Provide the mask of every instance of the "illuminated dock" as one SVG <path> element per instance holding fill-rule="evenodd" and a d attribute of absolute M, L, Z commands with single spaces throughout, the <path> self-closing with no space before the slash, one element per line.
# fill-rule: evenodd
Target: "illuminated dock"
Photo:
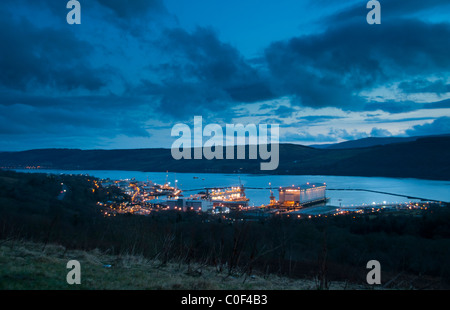
<path fill-rule="evenodd" d="M 279 189 L 279 200 L 275 201 L 272 191 L 271 192 L 270 203 L 268 207 L 274 209 L 298 209 L 306 207 L 312 205 L 323 203 L 327 201 L 326 194 L 326 183 L 307 183 L 299 186 L 281 187 Z"/>

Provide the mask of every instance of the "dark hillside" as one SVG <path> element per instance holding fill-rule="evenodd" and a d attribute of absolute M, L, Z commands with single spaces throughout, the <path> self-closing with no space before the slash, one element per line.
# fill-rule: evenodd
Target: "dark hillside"
<path fill-rule="evenodd" d="M 174 160 L 169 149 L 154 148 L 156 149 L 104 150 L 50 149 L 34 150 L 19 152 L 0 152 L 0 167 L 23 168 L 29 166 L 39 166 L 43 168 L 77 170 L 120 170 L 153 171 L 229 173 L 247 173 L 321 175 L 374 176 L 434 179 L 441 180 L 450 180 L 450 136 L 418 138 L 414 141 L 383 145 L 364 148 L 344 149 L 320 149 L 292 144 L 279 144 L 280 156 L 278 169 L 271 171 L 260 171 L 260 160 Z"/>

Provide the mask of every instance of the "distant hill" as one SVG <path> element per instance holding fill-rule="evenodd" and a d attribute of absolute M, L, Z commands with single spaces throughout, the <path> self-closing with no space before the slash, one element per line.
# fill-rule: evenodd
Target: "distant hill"
<path fill-rule="evenodd" d="M 363 148 L 381 145 L 385 145 L 389 144 L 396 143 L 408 142 L 417 140 L 417 137 L 369 137 L 365 138 L 337 143 L 330 144 L 316 145 L 310 145 L 310 147 L 325 149 L 337 149 L 358 148 Z"/>
<path fill-rule="evenodd" d="M 160 149 L 100 150 L 58 149 L 46 149 L 17 152 L 0 152 L 0 167 L 22 168 L 28 166 L 40 166 L 44 168 L 76 170 L 126 170 L 162 172 L 230 173 L 312 175 L 376 176 L 450 180 L 450 136 L 421 137 L 413 141 L 367 147 L 351 148 L 320 149 L 294 144 L 280 144 L 280 160 L 278 169 L 271 171 L 260 171 L 260 160 L 174 160 L 171 155 L 170 149 Z"/>
<path fill-rule="evenodd" d="M 425 138 L 418 136 L 411 137 L 371 137 L 354 140 L 337 143 L 325 144 L 320 144 L 308 145 L 311 147 L 322 149 L 338 149 L 359 148 L 363 148 L 381 145 L 393 144 L 394 143 L 399 143 L 415 141 L 420 138 Z M 448 135 L 439 135 L 442 136 L 450 136 Z M 433 137 L 439 137 L 438 135 Z"/>

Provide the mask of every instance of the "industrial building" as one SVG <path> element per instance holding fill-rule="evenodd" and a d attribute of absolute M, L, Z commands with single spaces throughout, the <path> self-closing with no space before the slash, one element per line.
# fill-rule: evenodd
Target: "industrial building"
<path fill-rule="evenodd" d="M 232 210 L 240 210 L 247 207 L 249 200 L 245 194 L 245 190 L 244 186 L 240 185 L 241 186 L 224 187 L 210 188 L 206 188 L 206 193 L 205 195 L 207 199 L 213 202 L 214 207 L 226 207 Z"/>
<path fill-rule="evenodd" d="M 167 206 L 171 209 L 186 211 L 188 210 L 205 212 L 211 209 L 213 209 L 213 203 L 207 200 L 199 199 L 187 199 L 183 197 L 179 197 L 181 198 L 174 198 L 165 200 L 163 204 Z"/>
<path fill-rule="evenodd" d="M 308 183 L 300 186 L 282 187 L 279 188 L 279 201 L 272 201 L 271 204 L 273 207 L 290 208 L 298 208 L 307 206 L 313 204 L 324 202 L 326 201 L 326 183 L 316 183 L 312 184 Z"/>

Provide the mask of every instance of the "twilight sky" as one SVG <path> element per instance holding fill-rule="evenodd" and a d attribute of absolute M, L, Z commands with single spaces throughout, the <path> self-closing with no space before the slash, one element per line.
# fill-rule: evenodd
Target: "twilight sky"
<path fill-rule="evenodd" d="M 381 0 L 381 25 L 367 25 L 367 1 L 295 0 L 81 0 L 81 25 L 70 25 L 66 23 L 67 0 L 1 0 L 0 5 L 0 137 L 0 151 L 24 150 L 49 147 L 93 149 L 170 147 L 176 138 L 170 136 L 173 125 L 181 122 L 192 126 L 194 116 L 203 116 L 203 124 L 280 124 L 280 142 L 306 144 L 331 143 L 367 137 L 408 136 L 450 133 L 450 2 L 446 0 Z"/>

